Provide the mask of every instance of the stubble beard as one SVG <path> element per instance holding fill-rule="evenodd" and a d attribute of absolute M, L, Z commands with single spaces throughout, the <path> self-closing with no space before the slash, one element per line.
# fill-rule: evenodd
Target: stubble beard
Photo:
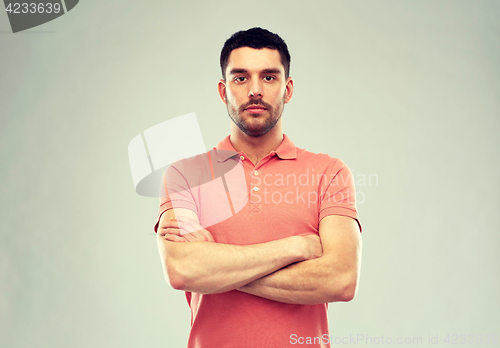
<path fill-rule="evenodd" d="M 285 94 L 284 94 L 281 102 L 276 109 L 269 104 L 262 101 L 261 98 L 253 98 L 247 103 L 237 108 L 228 102 L 226 103 L 228 114 L 232 120 L 243 133 L 251 137 L 260 137 L 268 133 L 274 127 L 281 117 L 284 108 Z M 265 117 L 264 121 L 256 125 L 249 122 L 243 117 L 241 116 L 245 110 L 245 109 L 251 105 L 260 105 L 265 107 L 268 115 L 262 114 L 250 114 L 252 118 L 261 118 Z"/>

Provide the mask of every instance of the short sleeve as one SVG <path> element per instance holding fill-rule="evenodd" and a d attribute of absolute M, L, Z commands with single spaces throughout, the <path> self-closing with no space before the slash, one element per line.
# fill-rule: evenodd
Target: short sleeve
<path fill-rule="evenodd" d="M 356 204 L 356 193 L 353 175 L 347 165 L 341 159 L 336 159 L 328 170 L 328 179 L 326 187 L 322 187 L 322 193 L 320 202 L 319 219 L 320 220 L 329 215 L 340 215 L 350 217 L 356 220 L 361 231 L 362 230 L 357 211 Z"/>
<path fill-rule="evenodd" d="M 197 208 L 187 179 L 176 166 L 172 165 L 165 170 L 160 187 L 159 212 L 154 227 L 154 231 L 157 232 L 158 227 L 161 216 L 164 212 L 170 209 L 181 208 L 189 209 L 197 213 Z"/>

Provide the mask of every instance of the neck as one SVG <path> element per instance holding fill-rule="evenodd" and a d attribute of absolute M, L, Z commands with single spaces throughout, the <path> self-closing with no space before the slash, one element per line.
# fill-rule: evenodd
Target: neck
<path fill-rule="evenodd" d="M 257 164 L 260 160 L 271 152 L 276 150 L 283 140 L 283 134 L 281 125 L 279 121 L 267 134 L 260 137 L 252 137 L 245 134 L 232 122 L 231 125 L 230 141 L 237 152 L 244 152 L 253 163 Z"/>

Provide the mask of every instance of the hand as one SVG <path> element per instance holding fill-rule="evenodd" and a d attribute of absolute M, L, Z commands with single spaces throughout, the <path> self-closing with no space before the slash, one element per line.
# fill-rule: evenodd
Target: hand
<path fill-rule="evenodd" d="M 318 258 L 322 256 L 323 252 L 321 241 L 319 236 L 315 234 L 308 234 L 310 235 L 306 235 L 300 236 L 304 239 L 305 243 L 306 250 L 305 254 L 306 256 L 306 260 L 314 259 Z"/>
<path fill-rule="evenodd" d="M 186 217 L 181 216 L 170 220 L 165 221 L 160 224 L 160 230 L 157 232 L 167 240 L 175 242 L 185 242 L 202 241 L 215 242 L 210 232 L 204 228 L 195 221 Z"/>

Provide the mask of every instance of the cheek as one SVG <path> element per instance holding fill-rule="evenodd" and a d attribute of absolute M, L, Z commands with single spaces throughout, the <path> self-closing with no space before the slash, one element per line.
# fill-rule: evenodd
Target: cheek
<path fill-rule="evenodd" d="M 235 98 L 229 95 L 227 95 L 226 98 L 226 105 L 229 107 L 233 108 L 237 105 L 236 104 L 234 99 Z"/>
<path fill-rule="evenodd" d="M 284 96 L 286 96 L 286 89 L 285 87 L 281 87 L 283 88 L 275 89 L 272 93 L 273 99 L 280 102 L 282 101 Z"/>
<path fill-rule="evenodd" d="M 237 108 L 247 102 L 244 93 L 237 91 L 231 91 L 226 94 L 227 102 L 231 104 L 233 107 Z"/>
<path fill-rule="evenodd" d="M 273 97 L 273 103 L 274 105 L 278 105 L 282 103 L 284 101 L 285 93 L 280 91 L 281 92 L 277 92 Z"/>
<path fill-rule="evenodd" d="M 237 99 L 235 95 L 232 91 L 226 90 L 226 101 L 231 104 L 234 105 L 235 105 Z"/>

